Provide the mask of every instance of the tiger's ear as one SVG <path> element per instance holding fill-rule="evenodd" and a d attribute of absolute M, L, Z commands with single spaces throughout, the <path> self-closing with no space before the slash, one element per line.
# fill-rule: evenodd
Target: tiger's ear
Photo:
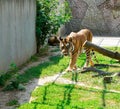
<path fill-rule="evenodd" d="M 63 39 L 60 35 L 58 38 L 59 41 L 62 41 Z"/>
<path fill-rule="evenodd" d="M 72 37 L 69 37 L 69 42 L 72 42 Z"/>

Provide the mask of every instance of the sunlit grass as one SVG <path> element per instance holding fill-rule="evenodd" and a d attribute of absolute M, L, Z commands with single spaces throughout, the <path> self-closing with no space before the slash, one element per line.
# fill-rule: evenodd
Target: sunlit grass
<path fill-rule="evenodd" d="M 32 97 L 36 98 L 30 103 L 26 103 L 19 107 L 19 109 L 54 109 L 104 109 L 102 104 L 106 104 L 106 108 L 105 109 L 115 109 L 119 109 L 120 105 L 119 100 L 120 102 L 120 94 L 110 93 L 105 93 L 102 91 L 90 89 L 79 87 L 75 85 L 69 84 L 70 85 L 54 84 L 50 84 L 36 88 L 33 92 L 32 95 Z"/>

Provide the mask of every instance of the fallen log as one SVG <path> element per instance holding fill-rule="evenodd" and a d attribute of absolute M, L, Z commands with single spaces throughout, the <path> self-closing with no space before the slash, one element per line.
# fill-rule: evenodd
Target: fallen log
<path fill-rule="evenodd" d="M 116 59 L 120 61 L 120 53 L 111 51 L 96 45 L 88 41 L 87 40 L 84 44 L 84 47 L 91 49 L 93 49 L 93 50 L 98 52 L 102 54 L 111 58 Z"/>

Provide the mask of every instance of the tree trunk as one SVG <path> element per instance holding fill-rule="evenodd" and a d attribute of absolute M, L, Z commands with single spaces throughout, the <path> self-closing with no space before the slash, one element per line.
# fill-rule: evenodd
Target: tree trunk
<path fill-rule="evenodd" d="M 112 52 L 112 51 L 106 49 L 96 45 L 88 41 L 87 40 L 84 44 L 84 48 L 85 47 L 95 50 L 93 51 L 96 51 L 102 54 L 111 58 L 116 59 L 120 61 L 120 53 L 116 52 Z"/>

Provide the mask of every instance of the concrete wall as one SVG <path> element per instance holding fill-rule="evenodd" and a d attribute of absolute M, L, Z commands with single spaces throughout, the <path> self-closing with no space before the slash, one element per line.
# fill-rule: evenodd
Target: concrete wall
<path fill-rule="evenodd" d="M 120 0 L 68 0 L 72 13 L 73 18 L 72 18 L 70 22 L 66 24 L 63 28 L 62 34 L 68 34 L 72 31 L 78 31 L 83 28 L 86 28 L 91 29 L 94 34 L 94 35 L 105 36 L 120 36 Z"/>
<path fill-rule="evenodd" d="M 20 65 L 22 64 L 36 52 L 36 48 L 35 31 L 35 25 L 36 7 L 36 0 L 0 0 L 0 72 L 7 70 L 12 62 L 17 63 L 15 64 Z"/>

